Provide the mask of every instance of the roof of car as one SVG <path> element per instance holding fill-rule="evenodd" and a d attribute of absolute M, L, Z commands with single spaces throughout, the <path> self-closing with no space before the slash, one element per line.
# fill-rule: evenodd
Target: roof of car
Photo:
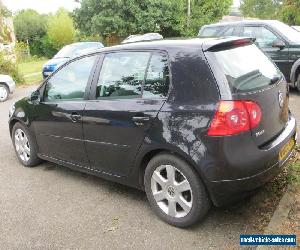
<path fill-rule="evenodd" d="M 205 25 L 204 24 L 203 28 L 205 27 L 222 26 L 236 26 L 246 24 L 267 24 L 273 26 L 281 22 L 277 20 L 242 20 L 242 21 L 224 22 L 217 23 Z"/>
<path fill-rule="evenodd" d="M 149 50 L 153 49 L 166 50 L 173 48 L 179 48 L 183 50 L 193 47 L 198 48 L 206 50 L 209 48 L 218 44 L 224 43 L 237 40 L 241 40 L 241 38 L 233 37 L 226 38 L 206 38 L 174 39 L 167 39 L 151 41 L 147 41 L 131 43 L 112 46 L 110 47 L 105 47 L 97 50 L 98 54 L 100 52 L 120 50 L 136 50 L 145 49 Z"/>
<path fill-rule="evenodd" d="M 66 45 L 67 46 L 76 46 L 86 44 L 103 44 L 100 42 L 78 42 L 74 43 Z"/>

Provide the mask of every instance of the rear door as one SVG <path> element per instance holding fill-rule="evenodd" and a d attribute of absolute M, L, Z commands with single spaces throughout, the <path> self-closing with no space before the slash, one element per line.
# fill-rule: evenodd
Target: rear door
<path fill-rule="evenodd" d="M 287 84 L 281 73 L 268 57 L 267 57 L 254 45 L 244 45 L 246 46 L 233 47 L 229 49 L 215 51 L 206 53 L 209 59 L 216 61 L 226 78 L 230 88 L 232 99 L 237 100 L 247 100 L 254 101 L 260 106 L 262 113 L 261 123 L 252 131 L 252 137 L 257 145 L 261 146 L 273 139 L 283 130 L 288 120 L 288 89 Z"/>
<path fill-rule="evenodd" d="M 92 168 L 109 174 L 120 176 L 126 176 L 149 127 L 164 103 L 167 95 L 169 84 L 169 72 L 167 55 L 161 52 L 143 51 L 121 51 L 108 53 L 104 55 L 102 64 L 99 68 L 100 73 L 98 78 L 94 83 L 91 100 L 87 102 L 84 113 L 83 121 L 83 129 L 87 153 Z"/>
<path fill-rule="evenodd" d="M 248 37 L 256 38 L 255 42 L 263 51 L 265 53 L 273 60 L 282 72 L 287 79 L 289 79 L 290 71 L 289 54 L 289 50 L 288 46 L 282 49 L 278 48 L 272 47 L 274 41 L 279 40 L 284 41 L 280 36 L 271 30 L 267 27 L 263 26 L 244 26 L 243 35 L 243 36 Z"/>

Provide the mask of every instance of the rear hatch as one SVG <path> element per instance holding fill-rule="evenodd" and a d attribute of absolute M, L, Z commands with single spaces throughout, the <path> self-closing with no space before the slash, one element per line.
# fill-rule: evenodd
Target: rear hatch
<path fill-rule="evenodd" d="M 259 49 L 253 44 L 251 40 L 244 39 L 242 40 L 236 40 L 232 42 L 227 42 L 225 46 L 219 45 L 207 49 L 206 53 L 210 61 L 212 60 L 216 64 L 218 69 L 224 73 L 228 83 L 232 100 L 247 100 L 256 102 L 259 106 L 261 110 L 261 120 L 258 126 L 251 130 L 252 137 L 258 147 L 262 147 L 277 137 L 284 128 L 288 120 L 289 113 L 288 102 L 288 89 L 287 84 L 282 74 L 272 61 Z"/>

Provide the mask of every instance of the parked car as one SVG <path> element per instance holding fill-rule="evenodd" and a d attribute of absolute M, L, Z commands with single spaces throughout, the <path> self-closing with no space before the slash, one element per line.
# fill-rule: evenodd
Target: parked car
<path fill-rule="evenodd" d="M 147 33 L 145 34 L 141 34 L 131 35 L 122 41 L 122 44 L 135 42 L 144 41 L 159 40 L 163 39 L 163 36 L 158 33 Z"/>
<path fill-rule="evenodd" d="M 9 96 L 9 94 L 12 94 L 14 92 L 15 88 L 15 83 L 13 79 L 8 75 L 4 75 L 0 74 L 0 102 L 3 102 L 7 100 Z"/>
<path fill-rule="evenodd" d="M 291 26 L 292 28 L 299 32 L 300 32 L 300 26 Z"/>
<path fill-rule="evenodd" d="M 145 190 L 151 206 L 158 216 L 166 222 L 179 227 L 185 227 L 193 224 L 205 216 L 209 209 L 211 202 L 218 207 L 246 195 L 274 177 L 278 173 L 289 158 L 295 145 L 296 135 L 296 122 L 288 107 L 288 86 L 282 74 L 267 56 L 253 44 L 252 39 L 198 39 L 187 40 L 167 40 L 127 44 L 102 49 L 98 52 L 74 58 L 49 77 L 31 96 L 15 103 L 10 112 L 9 129 L 17 157 L 25 167 L 35 166 L 43 159 L 140 189 Z"/>
<path fill-rule="evenodd" d="M 53 58 L 43 65 L 43 71 L 42 69 L 43 78 L 47 77 L 68 60 L 73 57 L 75 57 L 81 54 L 84 54 L 94 50 L 103 48 L 104 47 L 102 43 L 100 42 L 78 42 L 80 43 L 75 43 L 68 45 L 64 46 Z"/>
<path fill-rule="evenodd" d="M 289 26 L 281 22 L 273 20 L 246 20 L 244 21 L 212 24 L 203 26 L 199 32 L 199 37 L 225 37 L 230 36 L 249 37 L 256 38 L 256 43 L 276 64 L 283 73 L 285 77 L 292 87 L 297 88 L 300 92 L 300 33 Z"/>

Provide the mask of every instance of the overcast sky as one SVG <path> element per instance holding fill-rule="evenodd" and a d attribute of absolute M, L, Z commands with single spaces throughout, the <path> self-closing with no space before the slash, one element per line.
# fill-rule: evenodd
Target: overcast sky
<path fill-rule="evenodd" d="M 27 9 L 29 8 L 34 9 L 40 13 L 44 13 L 55 12 L 61 7 L 63 7 L 70 11 L 71 11 L 78 6 L 78 2 L 77 4 L 74 0 L 2 0 L 5 6 L 10 10 L 14 12 L 15 12 L 22 9 Z M 239 4 L 240 0 L 233 0 L 234 4 L 234 6 L 239 6 Z"/>
<path fill-rule="evenodd" d="M 233 5 L 237 7 L 240 5 L 240 0 L 233 0 Z"/>
<path fill-rule="evenodd" d="M 55 12 L 61 7 L 63 7 L 68 10 L 71 11 L 78 6 L 78 2 L 77 4 L 74 0 L 2 0 L 2 1 L 7 8 L 12 11 L 15 12 L 22 9 L 27 9 L 29 8 L 34 9 L 40 13 L 46 13 Z"/>

